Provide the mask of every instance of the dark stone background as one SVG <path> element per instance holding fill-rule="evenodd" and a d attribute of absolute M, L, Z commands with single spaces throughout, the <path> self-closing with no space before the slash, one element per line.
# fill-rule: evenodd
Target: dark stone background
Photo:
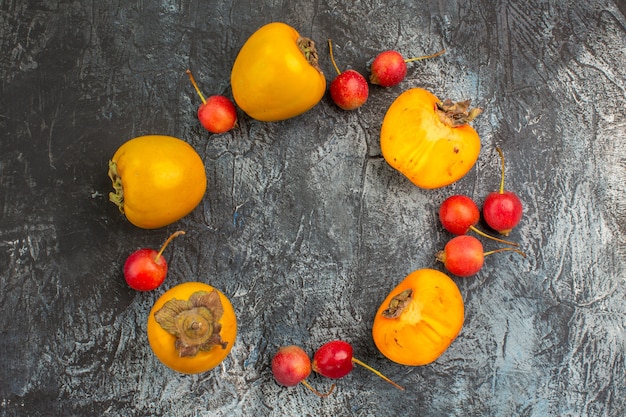
<path fill-rule="evenodd" d="M 626 6 L 622 0 L 548 1 L 530 0 L 420 1 L 299 0 L 225 1 L 29 1 L 0 1 L 0 213 L 0 416 L 621 416 L 626 413 L 625 377 L 626 169 Z M 433 256 L 450 237 L 437 222 L 436 210 L 445 197 L 460 192 L 480 201 L 499 186 L 498 145 L 507 157 L 507 188 L 517 191 L 525 205 L 525 217 L 512 236 L 529 255 L 503 254 L 487 258 L 485 267 L 476 277 L 457 280 L 466 302 L 466 323 L 458 339 L 438 361 L 425 367 L 407 368 L 386 360 L 376 349 L 369 334 L 374 313 L 388 291 L 413 269 L 438 266 Z M 380 50 L 396 49 L 408 57 L 448 49 L 443 57 L 410 65 L 407 79 L 394 89 L 371 88 L 369 101 L 357 111 L 342 112 L 327 98 L 304 116 L 272 124 L 257 122 L 240 113 L 240 128 L 225 135 L 207 135 L 195 116 L 199 101 L 184 72 L 191 67 L 205 94 L 229 94 L 229 70 L 242 43 L 262 24 L 280 19 L 318 41 L 323 70 L 333 78 L 326 40 L 332 37 L 339 66 L 367 73 L 367 65 Z M 434 191 L 419 190 L 383 161 L 377 137 L 386 108 L 402 91 L 420 85 L 442 98 L 469 99 L 486 110 L 473 124 L 484 144 L 476 167 L 457 184 Z M 193 214 L 165 229 L 149 231 L 133 227 L 108 200 L 107 159 L 129 138 L 150 133 L 174 135 L 190 142 L 204 159 L 209 179 L 208 194 Z M 153 302 L 166 289 L 190 279 L 209 282 L 230 296 L 239 317 L 239 336 L 230 357 L 214 371 L 194 376 L 175 374 L 155 359 L 145 339 L 146 317 Z M 333 396 L 320 400 L 302 386 L 286 389 L 275 384 L 268 365 L 278 346 L 297 343 L 311 353 L 323 343 L 337 337 L 353 343 L 355 355 L 408 388 L 402 393 L 361 368 L 341 380 Z M 138 293 L 127 288 L 120 269 L 127 254 L 142 246 L 157 247 L 176 228 L 188 231 L 166 251 L 171 269 L 165 285 L 152 293 Z M 314 374 L 309 383 L 323 390 L 330 382 Z"/>

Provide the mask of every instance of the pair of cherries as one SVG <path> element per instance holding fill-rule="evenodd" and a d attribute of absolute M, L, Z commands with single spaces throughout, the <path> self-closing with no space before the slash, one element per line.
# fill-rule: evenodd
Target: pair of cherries
<path fill-rule="evenodd" d="M 321 393 L 311 386 L 306 379 L 312 371 L 329 378 L 334 379 L 342 378 L 351 372 L 355 364 L 362 366 L 399 389 L 404 391 L 404 388 L 392 381 L 381 373 L 360 360 L 353 357 L 353 348 L 347 341 L 335 340 L 322 345 L 315 353 L 312 362 L 307 354 L 301 347 L 294 345 L 280 347 L 273 357 L 271 365 L 273 374 L 276 381 L 283 386 L 292 387 L 301 383 L 317 395 L 321 397 L 330 395 L 335 387 L 334 383 L 328 392 Z"/>
<path fill-rule="evenodd" d="M 332 43 L 330 39 L 328 40 L 331 62 L 337 73 L 337 75 L 331 83 L 329 89 L 330 97 L 337 106 L 344 110 L 354 110 L 362 105 L 367 101 L 369 94 L 369 87 L 368 82 L 365 77 L 356 70 L 350 69 L 341 72 L 336 64 L 333 53 Z M 405 78 L 407 71 L 407 63 L 415 61 L 437 57 L 446 51 L 442 50 L 434 54 L 406 59 L 398 52 L 393 50 L 388 50 L 382 52 L 375 57 L 370 67 L 371 72 L 369 80 L 372 84 L 378 85 L 382 87 L 391 87 L 397 85 Z"/>

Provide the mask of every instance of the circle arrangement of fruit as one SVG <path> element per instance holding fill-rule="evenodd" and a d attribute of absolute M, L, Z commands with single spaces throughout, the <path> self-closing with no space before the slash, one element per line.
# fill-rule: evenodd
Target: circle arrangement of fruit
<path fill-rule="evenodd" d="M 303 114 L 318 104 L 327 92 L 326 79 L 318 64 L 319 58 L 314 41 L 301 35 L 286 23 L 274 22 L 262 27 L 252 34 L 242 47 L 232 67 L 231 84 L 234 101 L 220 94 L 205 98 L 190 70 L 187 74 L 202 103 L 198 110 L 198 120 L 207 131 L 219 135 L 237 127 L 237 107 L 252 119 L 264 122 L 283 120 Z M 479 135 L 469 124 L 482 110 L 470 107 L 470 101 L 441 100 L 426 89 L 412 88 L 400 94 L 387 110 L 380 131 L 381 151 L 386 162 L 418 187 L 429 189 L 445 187 L 464 177 L 477 161 L 481 145 Z M 109 174 L 114 190 L 109 196 L 131 223 L 140 228 L 155 229 L 172 224 L 193 211 L 203 199 L 207 182 L 202 161 L 194 149 L 183 140 L 166 136 L 153 135 L 131 139 L 120 147 L 109 162 Z M 372 337 L 377 348 L 389 360 L 407 366 L 426 365 L 437 360 L 461 332 L 465 314 L 462 296 L 455 282 L 444 272 L 432 269 L 420 269 L 409 274 L 381 302 L 372 326 Z M 173 370 L 183 373 L 207 372 L 226 358 L 235 342 L 237 327 L 236 315 L 226 295 L 207 284 L 186 282 L 173 287 L 157 300 L 148 317 L 148 340 L 157 358 Z M 481 211 L 472 199 L 464 195 L 451 195 L 439 206 L 439 219 L 443 228 L 455 236 L 435 255 L 448 273 L 458 277 L 469 277 L 480 271 L 487 256 L 506 251 L 526 256 L 516 243 L 506 238 L 522 219 L 522 203 L 515 193 L 505 189 L 505 158 L 502 149 L 497 149 L 501 162 L 500 189 L 488 195 L 482 208 L 482 218 L 491 229 L 491 233 L 478 229 Z M 343 340 L 332 340 L 320 347 L 311 359 L 301 347 L 293 345 L 280 347 L 272 358 L 271 369 L 277 383 L 287 387 L 303 384 L 318 396 L 331 395 L 335 385 L 321 392 L 311 386 L 306 379 L 312 371 L 331 379 L 339 379 L 351 372 L 356 363 L 401 390 L 405 388 L 353 356 L 353 347 Z M 332 41 L 328 40 L 331 62 L 337 73 L 327 90 L 333 102 L 344 111 L 356 110 L 367 101 L 370 83 L 385 87 L 395 86 L 405 78 L 408 63 L 441 55 L 444 51 L 421 57 L 405 58 L 395 51 L 382 51 L 371 63 L 369 80 L 355 70 L 340 71 L 333 53 Z M 165 280 L 168 267 L 164 252 L 174 238 L 186 233 L 182 230 L 169 235 L 160 249 L 142 248 L 129 255 L 123 267 L 125 281 L 135 291 L 149 291 L 158 288 Z M 497 249 L 485 252 L 480 239 L 490 239 L 503 246 Z"/>

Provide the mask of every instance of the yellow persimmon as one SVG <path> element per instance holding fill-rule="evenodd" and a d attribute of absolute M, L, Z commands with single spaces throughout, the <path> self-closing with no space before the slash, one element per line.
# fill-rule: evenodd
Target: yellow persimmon
<path fill-rule="evenodd" d="M 455 103 L 449 100 L 441 101 L 429 91 L 419 88 L 414 88 L 406 91 L 396 98 L 387 111 L 382 124 L 380 138 L 381 151 L 388 164 L 403 174 L 416 185 L 422 188 L 431 189 L 446 186 L 462 178 L 474 165 L 478 158 L 481 146 L 480 139 L 476 131 L 467 123 L 475 118 L 481 111 L 480 109 L 469 109 L 470 101 Z"/>
<path fill-rule="evenodd" d="M 292 27 L 282 22 L 274 22 L 263 26 L 251 35 L 238 53 L 231 72 L 231 82 L 233 97 L 238 106 L 252 118 L 262 121 L 279 121 L 300 115 L 313 107 L 323 98 L 326 88 L 326 80 L 318 65 L 318 58 L 314 43 L 311 39 L 303 37 Z"/>
<path fill-rule="evenodd" d="M 399 364 L 415 366 L 428 364 L 440 357 L 458 335 L 464 322 L 464 306 L 462 296 L 455 282 L 444 273 L 431 269 L 421 269 L 411 273 L 395 288 L 390 292 L 377 311 L 372 328 L 373 339 L 380 352 L 389 359 Z"/>
<path fill-rule="evenodd" d="M 124 143 L 115 153 L 109 162 L 109 174 L 115 191 L 109 194 L 110 200 L 115 203 L 131 223 L 141 228 L 152 229 L 166 226 L 180 219 L 191 212 L 202 201 L 207 185 L 207 180 L 203 161 L 193 147 L 183 140 L 169 136 L 157 135 L 148 135 L 134 138 Z"/>
<path fill-rule="evenodd" d="M 149 315 L 147 325 L 147 335 L 150 346 L 157 358 L 164 364 L 175 371 L 188 374 L 205 372 L 214 368 L 226 358 L 234 345 L 237 333 L 237 319 L 231 303 L 222 292 L 207 284 L 199 282 L 187 282 L 178 285 L 165 292 L 154 304 Z"/>

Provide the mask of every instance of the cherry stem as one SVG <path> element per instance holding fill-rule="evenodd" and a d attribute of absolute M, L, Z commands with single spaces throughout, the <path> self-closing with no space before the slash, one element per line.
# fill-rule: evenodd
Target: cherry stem
<path fill-rule="evenodd" d="M 381 378 L 395 387 L 400 390 L 404 390 L 404 387 L 401 386 L 396 383 L 384 375 L 380 372 L 363 362 L 358 359 L 352 357 L 352 361 L 357 364 L 365 368 Z"/>
<path fill-rule="evenodd" d="M 182 231 L 177 231 L 172 234 L 168 238 L 161 247 L 154 260 L 156 263 L 158 260 L 162 255 L 165 249 L 172 240 L 176 237 L 180 235 L 184 235 L 186 233 L 185 232 L 181 230 Z"/>
<path fill-rule="evenodd" d="M 526 256 L 526 254 L 520 250 L 513 248 L 501 248 L 499 249 L 498 249 L 490 251 L 484 253 L 484 256 L 486 256 L 497 253 L 507 251 L 513 251 L 521 255 L 525 258 Z"/>
<path fill-rule="evenodd" d="M 320 397 L 327 397 L 331 395 L 334 390 L 336 385 L 332 384 L 328 392 L 324 393 L 322 393 L 317 390 L 310 385 L 306 380 L 302 380 L 301 383 L 315 394 Z"/>
<path fill-rule="evenodd" d="M 470 230 L 471 230 L 483 237 L 502 243 L 517 247 L 518 246 L 520 246 L 516 243 L 501 239 L 498 238 L 490 235 L 478 229 L 473 226 L 470 226 Z"/>
<path fill-rule="evenodd" d="M 502 194 L 504 193 L 504 188 L 505 168 L 505 159 L 503 153 L 503 151 L 498 147 L 496 149 L 500 156 L 501 160 L 501 180 L 499 193 Z"/>
<path fill-rule="evenodd" d="M 332 43 L 332 39 L 328 39 L 329 51 L 332 65 L 333 65 L 338 75 L 342 74 L 341 73 L 341 72 L 336 64 L 333 53 Z"/>
<path fill-rule="evenodd" d="M 440 51 L 433 54 L 424 56 L 410 58 L 404 60 L 405 63 L 409 63 L 415 61 L 416 61 L 433 58 L 444 54 L 446 51 L 445 47 L 444 49 L 440 50 Z"/>
<path fill-rule="evenodd" d="M 192 73 L 188 68 L 186 71 L 187 76 L 188 75 L 191 82 L 199 96 L 204 105 L 205 103 L 206 105 L 206 100 L 199 88 Z"/>

